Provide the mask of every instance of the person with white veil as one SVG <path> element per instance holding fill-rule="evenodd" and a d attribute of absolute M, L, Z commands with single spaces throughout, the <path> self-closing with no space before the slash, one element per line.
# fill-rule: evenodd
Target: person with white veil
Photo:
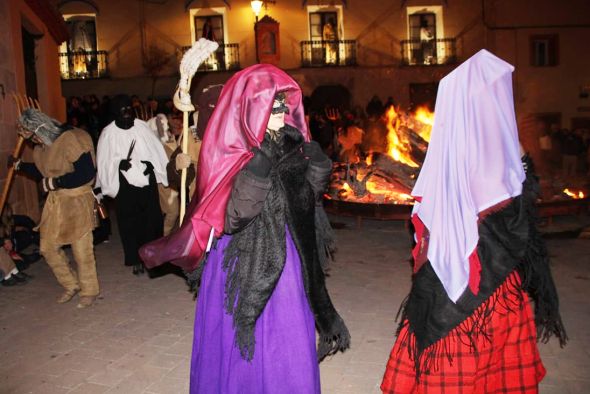
<path fill-rule="evenodd" d="M 558 297 L 550 270 L 546 248 L 535 226 L 535 203 L 538 187 L 531 163 L 524 167 L 521 158 L 512 92 L 512 74 L 514 67 L 486 50 L 481 50 L 440 81 L 432 137 L 425 161 L 412 194 L 416 200 L 412 215 L 416 244 L 413 250 L 413 271 L 411 291 L 401 310 L 402 319 L 381 386 L 383 393 L 479 393 L 502 392 L 534 393 L 545 374 L 536 343 L 537 336 L 545 342 L 554 334 L 563 346 L 567 339 L 559 312 Z M 534 316 L 529 303 L 529 296 L 536 303 Z"/>

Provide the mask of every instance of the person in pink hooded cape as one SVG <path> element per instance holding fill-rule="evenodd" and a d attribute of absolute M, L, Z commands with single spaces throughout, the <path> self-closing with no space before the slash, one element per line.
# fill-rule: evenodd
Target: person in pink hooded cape
<path fill-rule="evenodd" d="M 176 233 L 144 246 L 140 252 L 147 266 L 152 267 L 168 261 L 201 275 L 196 317 L 191 373 L 191 393 L 239 393 L 294 392 L 316 393 L 320 391 L 318 360 L 349 347 L 350 334 L 334 307 L 326 290 L 322 264 L 331 240 L 329 223 L 321 205 L 322 195 L 331 174 L 331 162 L 315 142 L 309 142 L 309 132 L 305 121 L 300 87 L 285 73 L 272 65 L 255 65 L 235 74 L 225 85 L 205 132 L 198 166 L 197 195 L 191 202 L 185 222 Z M 316 351 L 315 328 L 319 333 L 319 343 Z"/>
<path fill-rule="evenodd" d="M 207 248 L 211 230 L 217 238 L 223 234 L 226 207 L 234 178 L 252 157 L 252 148 L 259 147 L 266 130 L 266 124 L 270 115 L 274 95 L 280 91 L 294 91 L 287 98 L 287 104 L 291 110 L 286 116 L 285 122 L 300 130 L 306 141 L 310 141 L 310 134 L 305 121 L 300 88 L 294 80 L 281 70 L 269 65 L 257 65 L 238 72 L 224 86 L 215 109 L 208 123 L 202 143 L 198 166 L 196 198 L 192 200 L 181 228 L 171 235 L 145 245 L 141 248 L 140 253 L 146 267 L 151 268 L 169 261 L 189 272 L 196 269 Z"/>

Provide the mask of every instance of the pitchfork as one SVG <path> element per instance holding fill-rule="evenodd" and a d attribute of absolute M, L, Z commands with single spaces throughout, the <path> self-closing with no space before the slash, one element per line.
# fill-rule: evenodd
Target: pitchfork
<path fill-rule="evenodd" d="M 12 95 L 16 105 L 17 117 L 19 117 L 24 110 L 30 108 L 41 110 L 38 100 L 27 96 L 14 93 Z M 15 173 L 15 167 L 13 164 L 8 171 L 0 199 L 0 214 L 1 214 L 6 204 Z M 13 163 L 19 159 L 22 153 L 22 150 L 25 139 L 22 135 L 18 134 L 16 145 L 12 153 Z"/>

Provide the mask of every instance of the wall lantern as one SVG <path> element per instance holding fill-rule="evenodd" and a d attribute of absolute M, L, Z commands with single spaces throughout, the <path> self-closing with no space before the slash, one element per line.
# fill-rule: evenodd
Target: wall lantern
<path fill-rule="evenodd" d="M 258 18 L 264 2 L 261 0 L 253 0 L 250 2 L 252 10 L 254 13 L 256 17 L 256 23 L 258 20 Z"/>
<path fill-rule="evenodd" d="M 264 6 L 265 10 L 267 9 L 269 3 L 270 4 L 276 4 L 276 0 L 252 0 L 250 3 L 252 10 L 256 17 L 256 22 L 258 22 L 258 18 L 263 6 Z"/>

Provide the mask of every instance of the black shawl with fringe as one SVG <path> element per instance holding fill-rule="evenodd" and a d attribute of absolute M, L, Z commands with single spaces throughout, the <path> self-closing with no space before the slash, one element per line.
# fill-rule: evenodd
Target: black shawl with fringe
<path fill-rule="evenodd" d="M 565 345 L 567 337 L 559 312 L 558 296 L 550 270 L 548 254 L 544 241 L 536 228 L 537 216 L 535 204 L 539 190 L 537 177 L 533 173 L 532 163 L 526 158 L 527 175 L 521 195 L 515 198 L 505 207 L 488 215 L 479 224 L 479 239 L 477 250 L 481 265 L 479 294 L 474 295 L 468 287 L 455 304 L 450 299 L 428 260 L 413 277 L 411 291 L 400 310 L 402 317 L 398 333 L 407 323 L 409 334 L 415 337 L 409 348 L 418 375 L 430 369 L 437 353 L 446 351 L 444 339 L 453 329 L 458 329 L 470 339 L 470 346 L 475 347 L 477 335 L 486 335 L 486 326 L 496 303 L 501 302 L 504 308 L 511 309 L 495 291 L 505 284 L 507 289 L 514 288 L 508 281 L 512 273 L 516 271 L 520 276 L 522 289 L 530 295 L 535 304 L 535 320 L 539 339 L 545 342 L 553 335 L 559 338 L 561 346 Z"/>
<path fill-rule="evenodd" d="M 300 151 L 303 141 L 301 133 L 288 125 L 283 130 L 278 142 L 270 141 L 267 137 L 261 148 L 274 164 L 270 174 L 271 188 L 262 206 L 262 211 L 242 230 L 234 234 L 225 251 L 224 268 L 227 272 L 225 308 L 232 315 L 236 332 L 236 342 L 244 359 L 252 360 L 255 346 L 254 328 L 280 277 L 286 260 L 286 227 L 290 232 L 300 258 L 305 291 L 315 319 L 315 324 L 319 334 L 318 359 L 349 347 L 350 337 L 348 330 L 332 304 L 326 288 L 320 255 L 324 255 L 324 240 L 330 241 L 329 224 L 321 206 L 316 204 L 319 190 L 323 190 L 327 183 L 331 167 L 328 160 L 327 177 L 314 174 L 308 160 L 304 158 Z"/>

